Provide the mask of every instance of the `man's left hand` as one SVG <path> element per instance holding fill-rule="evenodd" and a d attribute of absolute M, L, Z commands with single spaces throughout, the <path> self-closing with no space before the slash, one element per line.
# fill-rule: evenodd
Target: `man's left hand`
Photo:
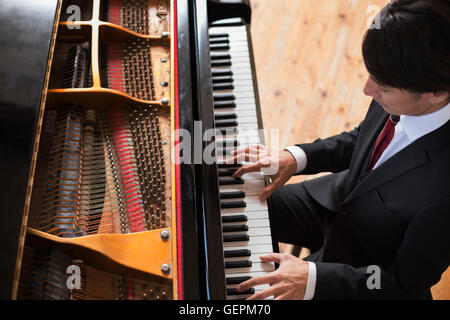
<path fill-rule="evenodd" d="M 262 256 L 260 258 L 262 262 L 274 262 L 279 264 L 279 268 L 275 271 L 269 274 L 262 276 L 253 278 L 242 283 L 237 288 L 238 291 L 245 291 L 255 286 L 266 284 L 270 284 L 270 287 L 255 294 L 248 298 L 248 300 L 261 300 L 273 296 L 275 300 L 303 300 L 305 294 L 307 281 L 308 277 L 309 267 L 308 263 L 290 254 L 286 253 L 281 254 L 277 253 L 273 253 L 268 255 Z"/>

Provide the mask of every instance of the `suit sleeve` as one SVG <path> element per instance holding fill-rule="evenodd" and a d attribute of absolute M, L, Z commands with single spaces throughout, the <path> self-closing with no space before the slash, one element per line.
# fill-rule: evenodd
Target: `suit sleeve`
<path fill-rule="evenodd" d="M 296 144 L 305 152 L 307 159 L 306 168 L 300 173 L 305 174 L 315 174 L 323 172 L 328 172 L 337 173 L 349 169 L 350 164 L 357 141 L 360 136 L 361 129 L 365 126 L 367 126 L 375 119 L 384 113 L 384 112 L 380 105 L 374 100 L 372 100 L 365 118 L 358 127 L 351 131 L 342 133 L 325 139 L 318 139 L 312 143 Z"/>
<path fill-rule="evenodd" d="M 380 278 L 379 289 L 375 288 L 369 289 L 368 282 L 372 283 L 375 272 L 369 269 L 369 266 L 358 268 L 343 264 L 329 263 L 316 263 L 317 279 L 314 299 L 425 299 L 430 298 L 429 289 L 440 280 L 441 276 L 450 265 L 450 199 L 446 199 L 432 205 L 418 213 L 410 223 L 406 231 L 395 260 L 391 265 L 383 266 L 378 266 L 380 271 Z"/>
<path fill-rule="evenodd" d="M 306 168 L 300 173 L 305 174 L 314 174 L 324 172 L 331 172 L 336 173 L 348 169 L 352 158 L 353 152 L 359 132 L 360 126 L 349 132 L 345 132 L 325 139 L 318 139 L 312 143 L 301 144 L 295 145 L 301 148 L 306 153 L 307 161 Z"/>

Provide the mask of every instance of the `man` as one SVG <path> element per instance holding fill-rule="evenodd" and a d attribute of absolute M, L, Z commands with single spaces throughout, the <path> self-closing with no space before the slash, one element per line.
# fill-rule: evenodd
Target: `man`
<path fill-rule="evenodd" d="M 368 30 L 364 39 L 362 51 L 369 74 L 363 93 L 374 98 L 363 122 L 356 129 L 329 138 L 288 148 L 273 156 L 262 145 L 235 151 L 233 159 L 254 162 L 237 170 L 235 177 L 270 166 L 276 160 L 280 169 L 260 196 L 263 201 L 272 195 L 272 232 L 275 240 L 310 248 L 312 253 L 305 261 L 288 254 L 273 254 L 261 257 L 262 261 L 275 261 L 280 267 L 271 274 L 249 280 L 238 286 L 238 290 L 246 290 L 254 286 L 269 283 L 271 287 L 253 295 L 250 299 L 262 299 L 272 296 L 276 299 L 431 299 L 430 288 L 438 282 L 450 263 L 450 2 L 446 0 L 396 0 L 386 6 L 379 15 L 380 27 Z M 333 174 L 299 184 L 283 186 L 293 174 L 314 174 L 321 172 L 332 172 Z"/>

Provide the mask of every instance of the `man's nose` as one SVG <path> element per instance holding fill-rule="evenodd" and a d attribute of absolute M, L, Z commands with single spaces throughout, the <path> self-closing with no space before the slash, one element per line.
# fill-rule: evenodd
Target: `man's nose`
<path fill-rule="evenodd" d="M 364 87 L 363 91 L 365 95 L 370 96 L 375 99 L 379 98 L 380 94 L 380 92 L 376 83 L 369 77 L 368 78 Z"/>

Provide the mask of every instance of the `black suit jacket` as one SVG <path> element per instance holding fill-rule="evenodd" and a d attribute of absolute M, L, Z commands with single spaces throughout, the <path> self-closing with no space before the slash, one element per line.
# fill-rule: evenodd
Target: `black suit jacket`
<path fill-rule="evenodd" d="M 316 262 L 317 278 L 314 299 L 430 299 L 430 287 L 439 281 L 441 275 L 450 264 L 450 122 L 416 141 L 393 156 L 376 169 L 368 172 L 369 159 L 376 140 L 387 119 L 388 115 L 379 104 L 373 101 L 363 122 L 354 130 L 326 139 L 320 139 L 312 143 L 299 145 L 307 155 L 307 166 L 301 174 L 313 174 L 321 172 L 334 172 L 327 176 L 305 182 L 305 186 L 310 195 L 326 208 L 340 213 L 322 249 L 309 258 Z M 367 280 L 373 273 L 367 266 L 378 265 L 381 271 L 381 289 L 368 289 Z"/>

